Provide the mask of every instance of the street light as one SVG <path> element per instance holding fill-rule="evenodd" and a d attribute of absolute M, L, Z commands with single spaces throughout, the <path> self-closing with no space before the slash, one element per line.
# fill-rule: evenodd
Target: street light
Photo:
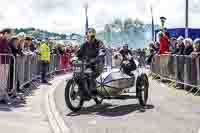
<path fill-rule="evenodd" d="M 152 22 L 152 41 L 154 41 L 154 22 L 153 9 L 151 4 L 151 10 Z"/>
<path fill-rule="evenodd" d="M 167 19 L 164 17 L 160 17 L 161 22 L 162 30 L 164 30 L 164 25 Z"/>
<path fill-rule="evenodd" d="M 186 9 L 185 14 L 185 38 L 189 37 L 188 36 L 188 29 L 189 21 L 188 23 L 189 12 L 189 8 L 188 10 L 189 6 L 189 1 L 188 0 L 184 1 L 186 2 L 186 7 L 185 11 Z"/>
<path fill-rule="evenodd" d="M 85 34 L 87 34 L 88 28 L 88 24 L 89 26 L 88 21 L 88 3 L 85 3 L 84 7 L 85 9 L 86 20 L 85 27 Z"/>
<path fill-rule="evenodd" d="M 105 38 L 107 42 L 109 47 L 111 47 L 112 37 L 112 25 L 110 24 L 106 24 L 105 27 L 104 32 L 105 30 Z"/>

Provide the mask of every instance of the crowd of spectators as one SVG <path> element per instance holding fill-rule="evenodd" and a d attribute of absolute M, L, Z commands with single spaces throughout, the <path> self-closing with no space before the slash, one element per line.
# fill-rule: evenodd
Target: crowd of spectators
<path fill-rule="evenodd" d="M 46 38 L 43 40 L 41 40 L 25 34 L 26 33 L 22 33 L 16 34 L 14 30 L 10 29 L 3 29 L 0 33 L 0 75 L 1 73 L 0 80 L 0 102 L 2 98 L 3 99 L 8 99 L 9 92 L 12 91 L 13 87 L 13 77 L 16 70 L 14 66 L 15 66 L 14 62 L 14 58 L 22 58 L 26 56 L 41 56 L 40 45 L 44 42 L 48 45 L 50 52 L 51 56 L 53 54 L 58 56 L 59 61 L 58 61 L 60 66 L 67 72 L 71 70 L 71 59 L 75 52 L 77 51 L 79 47 L 74 45 L 70 44 L 61 43 L 51 39 Z"/>
<path fill-rule="evenodd" d="M 181 36 L 177 37 L 179 38 L 172 37 L 170 38 L 166 33 L 162 32 L 160 32 L 159 35 L 159 40 L 156 42 L 151 42 L 149 45 L 150 54 L 148 60 L 149 65 L 153 56 L 153 55 L 158 54 L 162 54 L 179 55 L 190 55 L 194 56 L 199 54 L 200 52 L 200 39 L 196 38 L 198 39 L 193 40 L 189 38 L 185 38 Z"/>
<path fill-rule="evenodd" d="M 16 57 L 17 56 L 33 55 L 33 56 L 38 54 L 39 52 L 39 48 L 41 44 L 42 40 L 36 39 L 30 36 L 25 35 L 25 33 L 20 33 L 16 35 L 13 30 L 9 29 L 5 29 L 0 32 L 0 54 L 11 54 Z M 50 48 L 50 50 L 51 54 L 55 54 L 61 56 L 63 56 L 61 61 L 65 67 L 67 63 L 68 65 L 70 60 L 74 52 L 76 52 L 79 47 L 77 46 L 78 45 L 74 46 L 71 44 L 57 43 L 53 40 L 47 38 L 46 41 L 47 41 Z"/>

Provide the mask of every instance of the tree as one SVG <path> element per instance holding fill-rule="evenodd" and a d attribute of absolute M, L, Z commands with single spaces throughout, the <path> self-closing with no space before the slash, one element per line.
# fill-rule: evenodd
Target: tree
<path fill-rule="evenodd" d="M 118 30 L 123 31 L 123 23 L 121 19 L 118 18 L 114 20 L 113 24 L 113 28 L 117 29 Z"/>
<path fill-rule="evenodd" d="M 138 31 L 139 32 L 144 31 L 144 23 L 140 20 L 136 18 L 133 22 L 133 25 L 136 30 L 136 33 Z"/>
<path fill-rule="evenodd" d="M 128 18 L 124 20 L 124 32 L 128 32 L 133 26 L 134 22 L 131 18 Z"/>
<path fill-rule="evenodd" d="M 104 28 L 104 31 L 107 32 L 111 32 L 111 25 L 110 24 L 106 24 Z"/>

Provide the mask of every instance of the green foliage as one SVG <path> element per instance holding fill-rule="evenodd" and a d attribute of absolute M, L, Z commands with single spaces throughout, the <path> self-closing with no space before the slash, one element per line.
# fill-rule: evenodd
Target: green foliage
<path fill-rule="evenodd" d="M 60 34 L 52 32 L 49 32 L 45 30 L 40 29 L 36 29 L 32 27 L 28 27 L 30 28 L 18 28 L 20 29 L 16 28 L 15 31 L 15 33 L 18 34 L 22 32 L 23 32 L 27 35 L 30 35 L 36 38 L 37 38 L 41 39 L 45 37 L 45 38 L 48 37 L 46 38 L 51 37 L 59 37 L 61 39 L 65 39 L 67 36 L 64 34 Z"/>

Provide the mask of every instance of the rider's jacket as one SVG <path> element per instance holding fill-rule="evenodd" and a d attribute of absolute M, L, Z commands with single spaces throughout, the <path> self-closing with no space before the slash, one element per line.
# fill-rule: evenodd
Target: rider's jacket
<path fill-rule="evenodd" d="M 80 59 L 86 58 L 90 59 L 95 58 L 98 56 L 99 52 L 100 49 L 104 48 L 103 43 L 102 41 L 95 39 L 94 42 L 90 43 L 87 41 L 83 44 L 77 53 L 77 57 Z"/>
<path fill-rule="evenodd" d="M 119 51 L 121 52 L 120 53 L 125 61 L 125 59 L 126 59 L 129 54 L 132 56 L 133 55 L 131 51 L 132 50 L 126 49 L 128 50 L 123 49 Z"/>

